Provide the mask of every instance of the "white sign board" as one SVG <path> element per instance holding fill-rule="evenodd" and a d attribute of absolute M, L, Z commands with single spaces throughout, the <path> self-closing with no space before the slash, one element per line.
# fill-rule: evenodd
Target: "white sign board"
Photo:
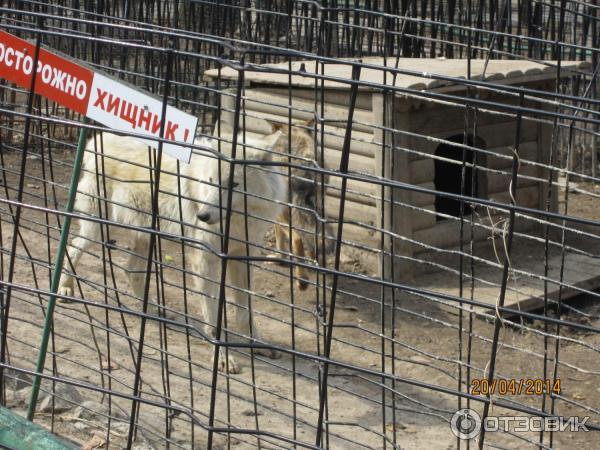
<path fill-rule="evenodd" d="M 162 106 L 161 101 L 108 77 L 96 73 L 93 78 L 92 87 L 87 110 L 87 117 L 97 121 L 110 128 L 121 131 L 142 134 L 152 137 L 160 137 Z M 181 143 L 193 144 L 197 122 L 196 117 L 181 111 L 171 106 L 167 106 L 164 130 L 164 139 Z M 189 162 L 191 155 L 191 148 L 164 142 L 163 151 L 168 154 L 183 161 Z M 150 139 L 142 140 L 151 146 L 157 147 L 157 141 Z"/>

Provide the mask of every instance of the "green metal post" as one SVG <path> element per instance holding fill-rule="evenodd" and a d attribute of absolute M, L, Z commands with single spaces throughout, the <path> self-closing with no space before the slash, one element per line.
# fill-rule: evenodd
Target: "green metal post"
<path fill-rule="evenodd" d="M 30 402 L 29 402 L 27 417 L 30 422 L 34 417 L 41 381 L 41 374 L 43 373 L 50 334 L 53 322 L 53 316 L 56 300 L 56 295 L 62 271 L 70 227 L 71 221 L 71 216 L 65 216 L 64 219 L 58 248 L 55 260 L 55 266 L 51 281 L 50 294 L 48 302 L 36 368 L 37 375 L 33 379 Z M 87 135 L 87 128 L 83 127 L 80 132 L 78 144 L 75 157 L 67 201 L 66 212 L 70 213 L 73 211 L 84 152 Z M 85 125 L 89 124 L 89 119 L 84 118 L 83 123 Z"/>

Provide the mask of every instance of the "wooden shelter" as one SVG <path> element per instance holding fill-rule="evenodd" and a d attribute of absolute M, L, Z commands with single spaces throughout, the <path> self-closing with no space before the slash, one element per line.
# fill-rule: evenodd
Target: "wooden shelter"
<path fill-rule="evenodd" d="M 470 80 L 487 82 L 485 86 L 465 87 L 469 66 L 466 60 L 387 58 L 386 67 L 383 58 L 365 58 L 353 121 L 350 166 L 350 173 L 368 177 L 374 182 L 348 181 L 344 239 L 359 248 L 383 250 L 388 257 L 392 252 L 398 260 L 395 264 L 395 280 L 403 280 L 456 257 L 456 252 L 448 251 L 458 246 L 460 241 L 460 203 L 430 194 L 385 188 L 375 182 L 380 177 L 430 189 L 461 193 L 462 158 L 466 160 L 464 194 L 508 203 L 513 152 L 517 147 L 520 162 L 516 198 L 518 205 L 542 209 L 546 207 L 549 156 L 552 126 L 548 117 L 541 119 L 535 111 L 551 108 L 541 95 L 527 95 L 521 100 L 518 94 L 505 91 L 502 86 L 519 86 L 539 91 L 554 92 L 557 77 L 555 61 L 542 63 L 514 60 L 470 60 Z M 350 88 L 351 66 L 346 64 L 323 64 L 312 61 L 291 62 L 292 77 L 287 63 L 248 68 L 244 74 L 243 124 L 248 132 L 266 133 L 269 129 L 264 119 L 286 123 L 291 120 L 319 117 L 324 125 L 317 129 L 316 144 L 322 146 L 326 168 L 338 170 L 347 119 Z M 490 242 L 490 236 L 498 236 L 498 223 L 506 214 L 492 208 L 475 207 L 475 225 L 463 224 L 463 234 L 468 242 L 472 231 L 476 242 Z M 326 213 L 335 220 L 339 205 L 341 177 L 332 176 L 327 192 Z M 584 72 L 587 67 L 585 62 L 562 62 L 561 77 L 571 77 Z M 220 76 L 222 80 L 236 80 L 239 72 L 230 68 L 206 72 L 207 77 Z M 516 230 L 532 233 L 541 228 L 535 221 L 519 217 Z M 221 99 L 225 117 L 233 115 L 233 97 L 230 92 Z M 523 113 L 519 121 L 515 107 L 521 103 L 532 111 Z M 411 75 L 390 73 L 385 67 L 414 71 Z M 468 98 L 476 98 L 487 103 L 467 108 Z M 557 194 L 552 194 L 552 211 L 557 209 Z M 471 213 L 471 205 L 463 203 L 464 215 Z M 393 92 L 384 88 L 392 86 L 399 89 Z M 302 72 L 321 76 L 303 76 Z M 380 263 L 386 259 L 377 257 Z"/>

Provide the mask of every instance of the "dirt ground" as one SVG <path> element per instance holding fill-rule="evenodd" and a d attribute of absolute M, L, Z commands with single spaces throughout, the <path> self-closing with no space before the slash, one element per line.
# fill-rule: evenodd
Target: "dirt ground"
<path fill-rule="evenodd" d="M 385 448 L 427 449 L 455 449 L 458 443 L 450 428 L 450 418 L 457 409 L 468 405 L 449 392 L 458 388 L 460 366 L 461 392 L 467 392 L 467 367 L 471 378 L 482 378 L 490 356 L 494 323 L 443 305 L 435 300 L 382 289 L 376 284 L 341 277 L 336 310 L 331 357 L 342 364 L 329 367 L 325 445 L 332 449 Z M 281 359 L 271 360 L 242 350 L 235 352 L 243 370 L 240 374 L 218 377 L 215 426 L 236 428 L 239 432 L 215 436 L 215 448 L 290 448 L 294 445 L 273 437 L 278 435 L 314 446 L 318 414 L 320 366 L 308 356 L 323 354 L 323 290 L 312 287 L 303 292 L 290 288 L 288 268 L 260 262 L 252 279 L 254 313 L 264 341 L 305 354 L 296 356 L 283 352 Z M 95 245 L 81 262 L 77 273 L 87 278 L 81 285 L 87 307 L 80 303 L 59 303 L 55 312 L 53 350 L 47 361 L 47 372 L 82 384 L 74 388 L 57 382 L 58 397 L 66 397 L 52 415 L 52 405 L 41 405 L 35 421 L 69 440 L 89 448 L 123 448 L 126 440 L 135 367 L 134 362 L 141 322 L 135 315 L 106 310 L 99 305 L 117 306 L 110 268 L 107 261 L 109 246 Z M 134 448 L 206 448 L 213 350 L 197 333 L 148 320 L 141 369 L 143 399 L 150 403 L 141 404 L 138 432 Z M 554 406 L 556 415 L 590 417 L 590 423 L 599 424 L 600 387 L 600 335 L 561 326 L 557 369 L 562 391 Z M 505 322 L 501 328 L 496 370 L 498 378 L 532 379 L 552 377 L 556 341 L 554 324 L 546 330 L 539 321 Z M 49 278 L 48 261 L 53 261 L 58 233 L 55 217 L 39 211 L 23 210 L 14 281 L 18 286 L 46 290 Z M 21 289 L 13 289 L 8 327 L 10 364 L 31 371 L 37 356 L 46 297 Z M 168 283 L 164 291 L 167 307 L 176 315 L 185 309 L 181 275 L 182 253 L 180 243 L 161 241 L 161 254 L 165 265 L 163 276 Z M 127 280 L 122 270 L 128 238 L 124 231 L 113 228 L 110 235 L 116 286 L 122 307 L 139 311 L 140 303 L 128 296 Z M 487 433 L 486 444 L 506 448 L 538 448 L 539 432 Z M 598 449 L 598 435 L 592 432 L 554 432 L 552 448 Z M 600 306 L 595 299 L 579 299 L 575 306 L 584 313 L 566 311 L 562 318 L 600 328 Z M 8 384 L 7 405 L 19 415 L 25 412 L 29 391 L 27 378 Z M 600 219 L 599 206 L 586 195 L 572 193 L 570 213 Z M 522 395 L 494 395 L 494 399 L 526 406 L 551 410 L 548 396 Z M 1 239 L 3 272 L 6 277 L 12 227 L 7 205 L 2 203 Z M 29 177 L 24 201 L 43 206 L 44 188 L 51 200 L 50 184 Z M 344 271 L 373 276 L 372 268 L 361 265 L 361 253 L 345 248 L 342 260 Z M 70 158 L 71 152 L 54 151 L 54 174 L 57 185 L 65 185 L 70 173 L 58 164 Z M 42 159 L 28 158 L 27 174 L 42 178 Z M 7 152 L 3 167 L 16 173 L 20 154 Z M 197 298 L 188 291 L 190 316 L 198 313 Z M 491 410 L 494 415 L 513 415 L 496 404 Z M 111 395 L 84 388 L 88 384 L 115 392 Z M 14 190 L 16 175 L 6 174 L 6 184 Z M 383 380 L 376 372 L 396 375 L 396 381 Z M 469 405 L 481 413 L 482 403 L 472 399 Z M 46 220 L 50 222 L 52 241 L 47 242 Z M 66 190 L 57 186 L 58 199 L 63 202 Z M 42 389 L 52 390 L 51 382 L 45 381 Z M 262 434 L 258 437 L 247 431 L 258 429 Z M 544 445 L 549 445 L 549 433 L 544 434 Z M 354 365 L 371 373 L 353 370 Z M 228 306 L 229 319 L 235 308 Z M 544 372 L 544 351 L 548 355 Z"/>

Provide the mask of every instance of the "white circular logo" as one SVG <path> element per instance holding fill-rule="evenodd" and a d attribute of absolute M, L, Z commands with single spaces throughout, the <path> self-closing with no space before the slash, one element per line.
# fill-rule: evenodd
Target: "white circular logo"
<path fill-rule="evenodd" d="M 465 440 L 471 439 L 477 436 L 481 430 L 481 417 L 475 410 L 464 408 L 455 412 L 450 423 L 453 434 L 459 438 Z"/>

